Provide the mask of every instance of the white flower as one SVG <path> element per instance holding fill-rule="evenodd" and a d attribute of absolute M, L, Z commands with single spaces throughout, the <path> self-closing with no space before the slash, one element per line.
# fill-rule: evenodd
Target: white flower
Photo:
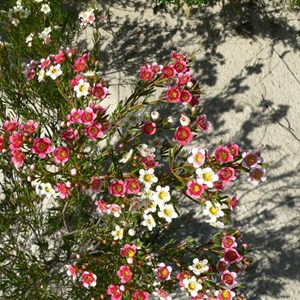
<path fill-rule="evenodd" d="M 169 224 L 171 222 L 173 218 L 177 218 L 178 216 L 172 204 L 168 204 L 160 207 L 160 212 L 159 210 L 158 215 L 160 218 L 164 218 Z"/>
<path fill-rule="evenodd" d="M 46 73 L 46 75 L 50 77 L 54 80 L 58 78 L 62 73 L 61 66 L 62 65 L 58 64 L 54 66 L 52 64 L 49 69 Z"/>
<path fill-rule="evenodd" d="M 143 222 L 141 223 L 143 226 L 147 226 L 149 231 L 153 231 L 152 230 L 156 225 L 155 221 L 152 215 L 148 214 L 143 214 L 143 218 L 144 218 Z"/>
<path fill-rule="evenodd" d="M 30 11 L 25 9 L 23 9 L 19 11 L 19 16 L 21 19 L 25 19 L 30 15 Z"/>
<path fill-rule="evenodd" d="M 143 169 L 139 170 L 139 175 L 140 173 L 139 179 L 145 186 L 146 189 L 149 189 L 154 182 L 155 184 L 158 180 L 158 179 L 154 174 L 154 169 L 150 168 L 151 169 L 145 170 Z"/>
<path fill-rule="evenodd" d="M 34 0 L 34 2 L 39 3 L 43 2 L 43 0 Z"/>
<path fill-rule="evenodd" d="M 137 148 L 140 153 L 142 157 L 148 157 L 150 156 L 155 157 L 155 148 L 151 148 L 146 144 L 140 144 Z"/>
<path fill-rule="evenodd" d="M 202 185 L 204 184 L 208 186 L 206 187 L 212 188 L 213 186 L 213 182 L 217 181 L 218 179 L 218 175 L 214 173 L 212 169 L 208 167 L 203 169 L 201 168 L 200 168 L 196 170 L 197 178 L 197 183 Z"/>
<path fill-rule="evenodd" d="M 155 191 L 153 195 L 153 199 L 158 205 L 162 205 L 169 201 L 170 201 L 171 197 L 170 192 L 170 187 L 169 186 L 161 187 L 159 184 L 156 188 L 156 193 Z"/>
<path fill-rule="evenodd" d="M 51 10 L 48 4 L 42 4 L 41 7 L 41 12 L 45 13 L 43 14 L 48 14 Z"/>
<path fill-rule="evenodd" d="M 36 191 L 38 195 L 46 197 L 47 199 L 51 199 L 55 197 L 56 196 L 56 192 L 55 191 L 52 187 L 50 183 L 37 183 L 36 186 Z"/>
<path fill-rule="evenodd" d="M 188 162 L 192 164 L 193 164 L 194 168 L 198 168 L 202 165 L 204 164 L 205 160 L 205 150 L 203 149 L 194 148 L 191 152 L 192 155 L 188 157 Z"/>
<path fill-rule="evenodd" d="M 133 153 L 133 149 L 132 149 L 128 152 L 124 153 L 122 157 L 119 161 L 121 163 L 125 163 L 129 161 Z"/>
<path fill-rule="evenodd" d="M 199 275 L 208 271 L 209 270 L 209 266 L 206 264 L 208 264 L 208 260 L 205 259 L 201 261 L 197 258 L 196 257 L 193 261 L 193 265 L 188 267 L 189 270 L 194 271 L 192 272 L 196 275 Z"/>
<path fill-rule="evenodd" d="M 127 128 L 128 127 L 133 127 L 140 123 L 141 122 L 141 118 L 139 113 L 135 112 L 132 112 L 127 114 L 123 121 L 122 126 Z"/>
<path fill-rule="evenodd" d="M 136 234 L 136 230 L 134 229 L 129 229 L 128 232 L 129 236 L 134 236 Z"/>
<path fill-rule="evenodd" d="M 30 33 L 26 38 L 26 41 L 25 41 L 29 48 L 30 47 L 32 46 L 32 42 L 34 35 L 34 33 Z"/>
<path fill-rule="evenodd" d="M 95 19 L 94 10 L 94 9 L 90 7 L 91 8 L 89 8 L 85 11 L 80 12 L 79 17 L 81 20 L 81 26 L 86 26 L 88 23 L 92 25 Z"/>
<path fill-rule="evenodd" d="M 205 209 L 203 210 L 203 214 L 209 216 L 210 218 L 211 219 L 206 222 L 212 223 L 217 222 L 217 219 L 224 216 L 224 211 L 223 213 L 222 208 L 227 208 L 227 207 L 224 203 L 221 208 L 221 203 L 214 203 L 214 205 L 211 201 L 207 201 L 205 204 Z"/>
<path fill-rule="evenodd" d="M 124 230 L 119 226 L 117 224 L 115 227 L 115 230 L 111 232 L 111 233 L 114 238 L 114 240 L 121 240 L 123 237 Z"/>
<path fill-rule="evenodd" d="M 181 126 L 189 126 L 189 125 L 191 121 L 189 117 L 182 113 L 180 119 L 179 119 Z"/>
<path fill-rule="evenodd" d="M 38 81 L 40 82 L 44 80 L 45 76 L 45 70 L 44 69 L 40 69 L 37 73 L 38 77 Z"/>
<path fill-rule="evenodd" d="M 146 210 L 145 208 L 144 213 L 148 214 L 150 212 L 154 213 L 154 211 L 155 213 L 157 208 L 157 204 L 156 202 L 152 200 L 148 200 L 146 204 Z"/>
<path fill-rule="evenodd" d="M 52 30 L 51 27 L 49 27 L 45 28 L 40 34 L 39 32 L 39 38 L 43 39 L 44 43 L 47 44 L 50 42 L 50 34 Z"/>
<path fill-rule="evenodd" d="M 219 221 L 214 222 L 208 221 L 205 222 L 209 223 L 209 225 L 216 228 L 221 228 L 219 229 L 225 228 L 225 224 Z"/>
<path fill-rule="evenodd" d="M 182 281 L 184 285 L 184 288 L 189 292 L 192 297 L 196 297 L 198 293 L 198 291 L 202 289 L 202 285 L 201 284 L 197 282 L 197 280 L 195 276 L 190 277 L 192 278 L 185 279 Z"/>
<path fill-rule="evenodd" d="M 82 79 L 80 79 L 78 83 L 79 84 L 74 87 L 74 91 L 76 92 L 76 97 L 79 98 L 82 96 L 87 96 L 89 91 L 90 84 L 87 82 L 86 82 Z"/>

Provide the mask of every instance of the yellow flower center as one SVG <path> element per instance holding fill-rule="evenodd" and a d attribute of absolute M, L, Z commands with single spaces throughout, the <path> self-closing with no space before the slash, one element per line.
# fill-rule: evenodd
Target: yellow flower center
<path fill-rule="evenodd" d="M 212 176 L 212 174 L 207 172 L 208 173 L 203 173 L 203 179 L 206 181 L 212 181 L 213 174 Z"/>
<path fill-rule="evenodd" d="M 212 215 L 217 215 L 218 211 L 218 209 L 214 207 L 211 207 L 209 210 Z"/>
<path fill-rule="evenodd" d="M 152 178 L 152 175 L 150 174 L 145 174 L 144 177 L 144 181 L 147 182 L 151 182 Z"/>

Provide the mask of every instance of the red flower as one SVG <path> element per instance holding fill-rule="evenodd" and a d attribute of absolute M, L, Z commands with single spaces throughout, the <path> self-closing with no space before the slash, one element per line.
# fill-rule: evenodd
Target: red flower
<path fill-rule="evenodd" d="M 174 137 L 177 142 L 182 145 L 186 145 L 188 143 L 193 139 L 193 135 L 189 127 L 185 126 L 181 126 L 176 129 Z"/>

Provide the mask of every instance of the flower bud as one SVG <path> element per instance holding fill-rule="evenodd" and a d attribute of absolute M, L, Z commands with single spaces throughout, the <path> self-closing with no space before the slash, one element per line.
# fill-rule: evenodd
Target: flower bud
<path fill-rule="evenodd" d="M 185 115 L 186 114 L 181 114 L 180 120 L 180 124 L 183 126 L 189 126 L 190 122 L 190 118 Z"/>
<path fill-rule="evenodd" d="M 160 115 L 158 111 L 152 111 L 151 113 L 151 117 L 154 122 L 158 120 L 160 116 Z"/>
<path fill-rule="evenodd" d="M 76 168 L 72 168 L 70 171 L 70 173 L 72 176 L 76 176 L 77 174 L 77 169 Z"/>

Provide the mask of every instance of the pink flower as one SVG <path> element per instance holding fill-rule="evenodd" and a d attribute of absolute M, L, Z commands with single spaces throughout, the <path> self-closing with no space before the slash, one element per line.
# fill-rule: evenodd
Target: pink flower
<path fill-rule="evenodd" d="M 230 248 L 229 249 L 225 249 L 224 258 L 225 261 L 231 263 L 233 263 L 241 260 L 242 258 L 236 249 Z"/>
<path fill-rule="evenodd" d="M 78 273 L 79 275 L 79 271 L 78 268 L 74 265 L 66 265 L 67 269 L 68 267 L 67 274 L 68 276 L 72 277 L 73 280 L 76 280 Z"/>
<path fill-rule="evenodd" d="M 242 164 L 242 166 L 250 168 L 251 167 L 255 167 L 258 163 L 262 162 L 262 160 L 259 152 L 255 151 L 251 150 L 253 151 L 246 152 L 248 153 L 244 152 L 242 155 L 243 159 Z"/>
<path fill-rule="evenodd" d="M 168 78 L 174 78 L 176 74 L 176 71 L 173 65 L 167 65 L 169 66 L 165 66 L 162 71 L 163 77 Z"/>
<path fill-rule="evenodd" d="M 92 91 L 92 95 L 97 98 L 102 99 L 104 99 L 106 96 L 108 91 L 109 90 L 100 83 L 98 83 L 93 87 Z"/>
<path fill-rule="evenodd" d="M 260 184 L 258 183 L 260 182 L 264 182 L 266 180 L 265 173 L 265 169 L 259 166 L 255 167 L 251 167 L 249 174 L 250 178 L 248 178 L 248 181 L 253 184 L 256 185 Z"/>
<path fill-rule="evenodd" d="M 133 273 L 130 268 L 131 267 L 125 266 L 121 266 L 117 272 L 117 276 L 121 279 L 121 283 L 126 283 L 132 279 Z"/>
<path fill-rule="evenodd" d="M 186 72 L 188 70 L 187 66 L 186 61 L 182 60 L 178 60 L 174 63 L 174 67 L 177 72 L 180 73 Z M 179 75 L 178 76 L 179 78 Z"/>
<path fill-rule="evenodd" d="M 235 293 L 233 291 L 227 290 L 219 290 L 215 292 L 215 296 L 217 297 L 217 300 L 231 300 L 235 297 Z"/>
<path fill-rule="evenodd" d="M 122 298 L 123 291 L 121 290 L 122 286 L 121 287 L 117 285 L 110 285 L 107 290 L 107 294 L 110 295 L 111 295 L 111 300 L 121 300 Z"/>
<path fill-rule="evenodd" d="M 102 130 L 102 125 L 98 123 L 96 124 L 89 125 L 85 128 L 84 132 L 87 137 L 91 140 L 96 140 L 97 138 L 101 138 L 105 135 L 104 134 Z"/>
<path fill-rule="evenodd" d="M 196 120 L 197 126 L 198 128 L 204 132 L 208 132 L 209 129 L 211 125 L 209 121 L 207 121 L 207 116 L 204 114 L 203 114 L 199 116 L 198 115 Z"/>
<path fill-rule="evenodd" d="M 75 79 L 71 79 L 70 82 L 70 83 L 73 88 L 77 85 L 78 85 L 80 80 L 83 79 L 81 75 L 77 74 L 75 77 Z"/>
<path fill-rule="evenodd" d="M 188 162 L 193 164 L 194 168 L 198 168 L 204 164 L 205 160 L 205 154 L 206 154 L 204 149 L 193 148 L 191 152 L 192 155 L 188 157 Z"/>
<path fill-rule="evenodd" d="M 172 298 L 169 293 L 168 294 L 165 290 L 161 289 L 157 289 L 153 294 L 156 296 L 158 296 L 160 300 L 171 300 Z"/>
<path fill-rule="evenodd" d="M 156 273 L 157 278 L 159 281 L 163 281 L 168 280 L 171 278 L 172 267 L 171 266 L 167 266 L 163 263 L 159 263 L 158 266 Z"/>
<path fill-rule="evenodd" d="M 120 253 L 122 257 L 126 257 L 127 262 L 128 264 L 132 264 L 133 262 L 133 258 L 135 254 L 137 249 L 135 245 L 125 244 L 121 249 Z"/>
<path fill-rule="evenodd" d="M 179 283 L 180 287 L 184 287 L 184 285 L 183 280 L 186 279 L 190 278 L 191 276 L 191 275 L 188 271 L 184 271 L 182 272 L 177 274 L 176 277 L 179 281 Z"/>
<path fill-rule="evenodd" d="M 226 285 L 231 287 L 237 283 L 236 279 L 235 281 L 237 274 L 235 272 L 231 272 L 227 270 L 222 273 L 221 278 L 222 283 Z"/>
<path fill-rule="evenodd" d="M 36 74 L 34 70 L 35 69 L 29 68 L 28 69 L 26 73 L 26 78 L 29 80 L 33 80 Z"/>
<path fill-rule="evenodd" d="M 119 217 L 121 213 L 121 207 L 119 205 L 115 204 L 109 204 L 105 207 L 107 207 L 107 213 L 110 213 L 108 214 L 112 213 L 115 217 Z"/>
<path fill-rule="evenodd" d="M 116 197 L 123 197 L 125 195 L 126 189 L 126 183 L 124 181 L 120 180 L 116 180 L 116 181 L 111 182 L 109 189 L 109 193 L 115 196 Z"/>
<path fill-rule="evenodd" d="M 153 122 L 148 122 L 144 123 L 144 124 L 141 129 L 142 129 L 142 132 L 146 135 L 153 135 L 156 131 L 156 124 Z"/>
<path fill-rule="evenodd" d="M 138 291 L 136 292 L 132 295 L 132 300 L 148 300 L 149 298 L 149 294 L 148 292 Z"/>
<path fill-rule="evenodd" d="M 95 202 L 95 204 L 97 207 L 98 214 L 99 212 L 100 214 L 106 212 L 107 210 L 107 204 L 106 202 L 102 200 L 99 200 Z"/>
<path fill-rule="evenodd" d="M 51 63 L 51 61 L 49 57 L 45 58 L 47 59 L 43 58 L 41 59 L 40 64 L 41 65 L 39 65 L 41 69 L 44 69 L 48 67 Z"/>
<path fill-rule="evenodd" d="M 154 75 L 154 72 L 152 70 L 150 65 L 148 64 L 147 64 L 143 66 L 142 67 L 140 71 L 140 76 L 141 80 L 146 81 L 147 81 L 151 80 Z"/>
<path fill-rule="evenodd" d="M 188 157 L 188 162 L 191 164 L 193 164 L 194 168 L 198 168 L 202 166 L 204 164 L 205 160 L 205 150 L 203 149 L 193 148 L 192 151 L 192 155 Z"/>
<path fill-rule="evenodd" d="M 189 81 L 190 83 L 191 77 L 191 76 L 190 72 L 185 72 L 187 73 L 179 73 L 178 76 L 176 83 L 179 85 L 186 85 Z"/>
<path fill-rule="evenodd" d="M 93 111 L 94 110 L 90 107 L 88 107 L 83 111 L 82 112 L 80 118 L 80 123 L 82 123 L 86 125 L 91 125 L 97 116 Z"/>
<path fill-rule="evenodd" d="M 180 101 L 181 93 L 179 89 L 174 87 L 170 88 L 170 89 L 166 91 L 166 97 L 168 102 L 174 103 L 178 103 Z"/>
<path fill-rule="evenodd" d="M 221 246 L 225 249 L 229 249 L 237 246 L 237 243 L 235 241 L 235 237 L 231 236 L 225 236 L 222 241 L 222 242 Z"/>
<path fill-rule="evenodd" d="M 13 149 L 11 152 L 12 156 L 11 160 L 17 168 L 21 168 L 23 166 L 24 160 L 24 153 L 19 149 Z"/>
<path fill-rule="evenodd" d="M 20 123 L 20 128 L 21 132 L 26 134 L 30 135 L 34 134 L 37 130 L 38 126 L 38 123 L 32 120 L 28 120 L 26 124 L 22 123 L 21 125 Z"/>
<path fill-rule="evenodd" d="M 130 178 L 125 181 L 126 183 L 126 189 L 127 187 L 126 193 L 131 194 L 138 194 L 140 190 L 140 185 L 138 180 L 134 178 Z"/>
<path fill-rule="evenodd" d="M 159 163 L 156 161 L 155 161 L 154 157 L 150 156 L 146 157 L 142 157 L 141 160 L 141 161 L 143 165 L 144 169 L 148 169 L 157 167 Z"/>
<path fill-rule="evenodd" d="M 22 136 L 18 131 L 14 131 L 9 138 L 9 142 L 12 144 L 9 145 L 9 149 L 11 150 L 20 148 L 22 144 L 23 140 Z"/>
<path fill-rule="evenodd" d="M 51 153 L 55 149 L 51 146 L 51 142 L 49 138 L 36 138 L 34 141 L 32 149 L 31 148 L 32 153 L 33 153 L 37 154 L 40 158 L 45 158 L 47 154 Z"/>
<path fill-rule="evenodd" d="M 82 282 L 84 287 L 89 288 L 90 286 L 95 287 L 96 285 L 97 276 L 94 274 L 90 272 L 85 271 L 81 276 L 80 279 L 81 283 Z"/>
<path fill-rule="evenodd" d="M 70 152 L 69 148 L 62 146 L 57 148 L 56 148 L 53 153 L 55 159 L 55 163 L 60 164 L 60 163 L 64 163 L 68 161 L 70 157 Z"/>
<path fill-rule="evenodd" d="M 98 194 L 100 192 L 102 185 L 102 180 L 100 178 L 96 177 L 94 178 L 92 178 L 90 184 L 90 190 L 94 193 Z"/>
<path fill-rule="evenodd" d="M 229 206 L 232 211 L 239 203 L 239 200 L 235 197 L 237 196 L 234 196 L 230 198 L 229 202 Z"/>
<path fill-rule="evenodd" d="M 73 108 L 70 113 L 70 114 L 67 115 L 67 119 L 71 124 L 74 123 L 79 123 L 81 119 L 81 116 L 83 112 L 81 109 L 77 109 Z"/>
<path fill-rule="evenodd" d="M 181 52 L 177 52 L 174 50 L 172 50 L 170 55 L 172 59 L 174 59 L 176 61 L 186 60 L 186 55 Z"/>
<path fill-rule="evenodd" d="M 238 145 L 236 144 L 228 144 L 227 147 L 234 158 L 238 155 L 240 150 Z"/>
<path fill-rule="evenodd" d="M 74 67 L 73 65 L 73 69 L 75 70 L 75 72 L 79 73 L 77 72 L 82 72 L 86 67 L 86 61 L 83 57 L 79 57 L 75 62 Z"/>
<path fill-rule="evenodd" d="M 68 198 L 70 195 L 70 189 L 66 184 L 62 183 L 56 183 L 56 185 L 54 189 L 55 189 L 55 191 L 59 193 L 59 197 L 62 199 Z"/>
<path fill-rule="evenodd" d="M 174 137 L 177 142 L 182 145 L 186 145 L 187 144 L 193 139 L 193 135 L 189 127 L 185 126 L 181 126 L 176 129 Z"/>
<path fill-rule="evenodd" d="M 199 199 L 204 191 L 205 190 L 203 185 L 198 184 L 197 181 L 190 181 L 187 183 L 187 187 L 186 194 L 196 199 Z"/>
<path fill-rule="evenodd" d="M 13 131 L 17 130 L 17 128 L 19 124 L 19 122 L 15 119 L 14 119 L 10 121 L 5 121 L 3 125 L 3 129 L 6 131 L 13 132 Z"/>
<path fill-rule="evenodd" d="M 218 272 L 222 273 L 223 272 L 226 270 L 227 270 L 229 264 L 227 264 L 229 263 L 225 261 L 224 258 L 221 258 L 217 263 L 216 267 Z"/>
<path fill-rule="evenodd" d="M 232 181 L 236 179 L 235 172 L 235 170 L 233 168 L 229 167 L 223 167 L 218 173 L 219 179 L 225 184 L 229 184 L 231 180 Z"/>
<path fill-rule="evenodd" d="M 151 70 L 156 74 L 161 74 L 163 67 L 162 65 L 159 65 L 155 62 L 151 64 Z"/>
<path fill-rule="evenodd" d="M 60 137 L 67 142 L 73 142 L 77 137 L 77 130 L 71 129 L 73 128 L 68 128 L 67 130 L 60 133 Z"/>
<path fill-rule="evenodd" d="M 191 93 L 187 90 L 182 90 L 181 93 L 180 100 L 183 105 L 187 105 L 192 99 L 192 97 Z"/>
<path fill-rule="evenodd" d="M 53 56 L 53 63 L 56 64 L 60 64 L 64 61 L 65 57 L 65 52 L 60 50 L 59 53 Z"/>
<path fill-rule="evenodd" d="M 4 135 L 0 135 L 0 151 L 1 153 L 4 147 Z"/>
<path fill-rule="evenodd" d="M 233 157 L 231 153 L 227 147 L 223 147 L 219 145 L 216 147 L 215 154 L 215 159 L 221 164 L 233 161 Z"/>

